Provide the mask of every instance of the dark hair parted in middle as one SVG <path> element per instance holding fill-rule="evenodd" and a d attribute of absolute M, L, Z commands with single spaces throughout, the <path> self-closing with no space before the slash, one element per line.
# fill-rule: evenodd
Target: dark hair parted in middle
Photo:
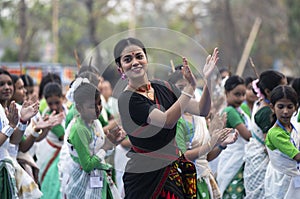
<path fill-rule="evenodd" d="M 120 58 L 121 58 L 121 54 L 126 47 L 133 45 L 140 47 L 143 51 L 145 54 L 147 59 L 147 56 L 146 49 L 143 43 L 139 40 L 135 38 L 126 38 L 128 39 L 124 39 L 120 40 L 115 46 L 114 49 L 114 53 L 115 63 L 119 66 L 117 67 L 121 67 Z"/>
<path fill-rule="evenodd" d="M 274 106 L 276 103 L 276 102 L 282 99 L 286 99 L 290 100 L 297 108 L 298 102 L 298 97 L 296 92 L 291 86 L 285 85 L 280 85 L 276 87 L 272 90 L 272 91 L 270 95 L 270 101 Z"/>
<path fill-rule="evenodd" d="M 226 92 L 228 92 L 232 90 L 239 85 L 242 84 L 244 85 L 245 83 L 243 78 L 239 76 L 235 75 L 231 76 L 226 80 L 224 87 Z"/>

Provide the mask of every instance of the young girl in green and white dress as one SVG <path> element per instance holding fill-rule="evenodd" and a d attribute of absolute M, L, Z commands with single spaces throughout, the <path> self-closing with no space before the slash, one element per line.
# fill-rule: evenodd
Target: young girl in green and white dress
<path fill-rule="evenodd" d="M 226 128 L 233 128 L 239 131 L 239 136 L 237 140 L 234 144 L 229 145 L 219 156 L 218 166 L 217 171 L 217 181 L 223 198 L 237 198 L 242 199 L 245 195 L 245 191 L 243 181 L 244 160 L 243 160 L 245 153 L 245 146 L 251 136 L 251 132 L 247 129 L 251 129 L 251 124 L 250 119 L 242 110 L 240 106 L 245 99 L 246 91 L 246 87 L 242 78 L 235 75 L 228 78 L 225 83 L 225 92 L 226 96 L 227 106 L 224 111 L 227 115 Z"/>
<path fill-rule="evenodd" d="M 110 176 L 111 166 L 105 162 L 104 158 L 107 150 L 111 149 L 113 147 L 112 143 L 108 140 L 104 133 L 100 121 L 96 118 L 98 118 L 102 108 L 101 104 L 100 93 L 98 89 L 94 85 L 90 84 L 88 79 L 84 78 L 77 78 L 72 86 L 74 91 L 74 100 L 76 108 L 80 115 L 75 117 L 75 121 L 71 127 L 68 142 L 70 154 L 73 161 L 69 163 L 70 168 L 69 175 L 70 175 L 69 180 L 66 186 L 66 194 L 67 198 L 76 198 L 80 199 L 84 198 L 95 199 L 102 198 L 104 199 L 109 198 L 114 199 L 120 197 L 116 188 Z"/>
<path fill-rule="evenodd" d="M 276 122 L 268 132 L 265 140 L 270 161 L 267 167 L 265 178 L 265 198 L 270 199 L 283 199 L 299 198 L 300 192 L 300 153 L 299 149 L 300 141 L 299 129 L 296 129 L 291 122 L 291 118 L 297 109 L 298 107 L 298 101 L 296 92 L 291 86 L 278 86 L 271 92 L 270 103 L 271 101 L 271 106 L 276 116 Z"/>
<path fill-rule="evenodd" d="M 283 85 L 287 84 L 286 77 L 281 73 L 277 71 L 273 70 L 268 70 L 261 73 L 259 79 L 253 81 L 252 85 L 255 92 L 259 98 L 254 104 L 252 112 L 251 120 L 252 124 L 251 132 L 252 136 L 246 146 L 244 159 L 245 163 L 244 172 L 244 184 L 246 195 L 245 199 L 252 199 L 263 198 L 265 193 L 264 190 L 264 183 L 266 168 L 269 162 L 269 158 L 266 152 L 265 143 L 265 138 L 268 131 L 273 125 L 275 121 L 273 121 L 272 115 L 273 115 L 272 111 L 270 107 L 270 93 L 275 87 L 279 85 Z"/>
<path fill-rule="evenodd" d="M 36 150 L 37 164 L 40 168 L 39 177 L 39 181 L 41 185 L 41 190 L 43 193 L 43 198 L 57 198 L 61 196 L 60 189 L 60 185 L 58 165 L 61 147 L 62 147 L 65 133 L 63 126 L 65 122 L 63 118 L 61 123 L 57 125 L 52 127 L 48 133 L 47 138 L 38 143 Z M 44 111 L 42 115 L 44 116 L 52 114 L 54 111 L 57 115 L 63 113 L 64 115 L 67 113 L 67 109 L 63 102 L 64 99 L 61 86 L 55 82 L 50 82 L 45 86 L 44 91 L 44 96 L 48 106 Z"/>

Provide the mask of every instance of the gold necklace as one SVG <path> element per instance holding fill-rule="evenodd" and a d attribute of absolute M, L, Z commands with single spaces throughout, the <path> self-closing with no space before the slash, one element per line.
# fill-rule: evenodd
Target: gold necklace
<path fill-rule="evenodd" d="M 151 84 L 149 81 L 146 85 L 146 88 L 141 87 L 137 88 L 137 89 L 132 86 L 129 84 L 130 87 L 136 91 L 141 93 L 145 93 L 147 97 L 151 99 L 152 100 L 154 100 L 154 94 L 155 93 L 151 92 Z"/>

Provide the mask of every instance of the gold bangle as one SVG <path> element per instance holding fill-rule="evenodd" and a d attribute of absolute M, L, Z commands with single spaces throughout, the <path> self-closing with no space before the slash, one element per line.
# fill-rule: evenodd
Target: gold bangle
<path fill-rule="evenodd" d="M 36 131 L 35 127 L 36 128 L 35 124 L 33 127 L 33 132 L 31 133 L 32 135 L 33 136 L 37 138 L 38 137 L 40 137 L 38 136 L 42 133 L 42 129 L 39 129 L 39 131 Z"/>

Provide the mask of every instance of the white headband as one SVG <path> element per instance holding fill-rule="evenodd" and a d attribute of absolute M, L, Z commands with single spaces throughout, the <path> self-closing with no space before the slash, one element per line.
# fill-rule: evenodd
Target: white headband
<path fill-rule="evenodd" d="M 66 97 L 70 102 L 74 103 L 74 93 L 79 86 L 83 83 L 90 83 L 90 81 L 86 78 L 79 77 L 77 78 L 76 79 L 71 86 L 71 87 L 68 91 L 66 95 Z"/>

